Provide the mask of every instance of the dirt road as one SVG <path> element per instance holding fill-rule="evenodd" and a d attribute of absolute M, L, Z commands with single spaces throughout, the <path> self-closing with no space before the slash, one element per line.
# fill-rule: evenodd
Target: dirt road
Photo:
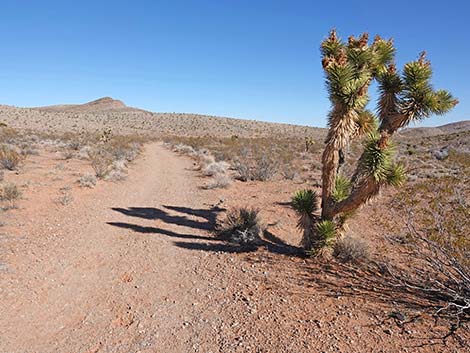
<path fill-rule="evenodd" d="M 147 146 L 144 156 L 137 161 L 126 181 L 117 185 L 108 185 L 64 208 L 27 215 L 21 227 L 23 236 L 28 239 L 11 250 L 4 259 L 8 267 L 2 274 L 0 292 L 0 352 L 135 352 L 139 351 L 180 352 L 197 349 L 200 329 L 199 313 L 205 309 L 201 305 L 205 284 L 198 275 L 198 263 L 209 254 L 199 251 L 193 251 L 173 245 L 175 240 L 189 239 L 197 243 L 199 236 L 206 242 L 217 212 L 213 210 L 207 193 L 202 197 L 191 161 L 175 156 L 157 144 Z"/>

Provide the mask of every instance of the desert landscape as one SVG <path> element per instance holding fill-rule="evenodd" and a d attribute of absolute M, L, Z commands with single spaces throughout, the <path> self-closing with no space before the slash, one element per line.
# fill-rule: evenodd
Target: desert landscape
<path fill-rule="evenodd" d="M 0 110 L 0 353 L 470 353 L 470 91 L 467 77 L 470 70 L 469 3 L 461 1 L 350 1 L 320 2 L 301 0 L 199 1 L 13 1 L 1 1 Z"/>
<path fill-rule="evenodd" d="M 468 352 L 469 331 L 464 317 L 456 329 L 455 317 L 434 315 L 445 299 L 402 287 L 383 268 L 396 265 L 406 271 L 426 263 L 413 246 L 411 230 L 461 234 L 462 246 L 468 246 L 469 223 L 470 121 L 433 128 L 411 128 L 400 131 L 397 140 L 398 159 L 406 161 L 410 179 L 404 189 L 387 188 L 352 217 L 342 244 L 329 259 L 307 255 L 302 249 L 298 218 L 291 205 L 292 194 L 301 189 L 321 190 L 321 156 L 327 129 L 194 115 L 152 113 L 126 106 L 119 101 L 106 97 L 86 104 L 31 108 L 2 107 L 0 111 L 2 148 L 0 285 L 0 352 L 412 352 Z M 222 237 L 219 231 L 226 217 L 241 209 L 252 211 L 263 230 L 260 239 Z M 355 158 L 361 144 L 351 146 L 345 159 Z"/>

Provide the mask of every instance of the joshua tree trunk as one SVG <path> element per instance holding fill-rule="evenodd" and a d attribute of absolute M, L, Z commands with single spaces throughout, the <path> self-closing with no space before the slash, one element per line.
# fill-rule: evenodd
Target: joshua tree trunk
<path fill-rule="evenodd" d="M 355 122 L 356 114 L 352 111 L 348 111 L 338 107 L 332 111 L 330 122 L 330 129 L 327 136 L 326 145 L 322 157 L 322 162 L 323 166 L 322 171 L 322 218 L 326 219 L 330 219 L 328 216 L 332 206 L 332 202 L 331 195 L 333 191 L 339 167 L 340 157 L 340 151 L 346 147 L 352 134 L 356 130 Z"/>

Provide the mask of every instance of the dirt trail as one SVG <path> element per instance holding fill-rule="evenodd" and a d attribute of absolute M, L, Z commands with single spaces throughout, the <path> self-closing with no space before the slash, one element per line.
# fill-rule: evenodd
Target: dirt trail
<path fill-rule="evenodd" d="M 30 160 L 14 182 L 28 183 L 19 209 L 1 213 L 0 242 L 0 353 L 96 353 L 251 352 L 255 353 L 340 352 L 358 353 L 397 352 L 466 352 L 465 340 L 469 334 L 464 332 L 461 340 L 422 345 L 423 340 L 442 336 L 448 330 L 446 325 L 434 328 L 433 320 L 417 320 L 401 327 L 390 317 L 391 310 L 405 310 L 371 293 L 348 293 L 348 276 L 341 278 L 340 267 L 295 255 L 293 244 L 297 244 L 296 215 L 285 204 L 299 185 L 286 182 L 240 183 L 223 190 L 202 190 L 198 187 L 207 181 L 194 170 L 192 161 L 169 152 L 159 144 L 150 144 L 131 168 L 127 180 L 119 183 L 101 182 L 92 190 L 71 186 L 77 179 L 76 171 L 90 166 L 81 160 L 58 168 L 64 161 L 45 154 Z M 255 252 L 215 240 L 210 233 L 219 212 L 220 197 L 225 199 L 220 206 L 229 208 L 244 205 L 262 208 L 261 216 L 268 226 L 265 245 Z M 74 199 L 68 206 L 54 204 L 53 199 L 62 187 L 69 187 Z M 368 214 L 363 214 L 355 229 L 363 233 Z M 376 229 L 364 230 L 380 244 Z M 403 311 L 410 318 L 416 311 Z"/>
<path fill-rule="evenodd" d="M 200 261 L 209 254 L 199 251 L 192 251 L 174 245 L 174 241 L 185 239 L 197 242 L 199 237 L 206 242 L 217 212 L 212 207 L 217 200 L 207 200 L 211 194 L 202 194 L 191 161 L 175 156 L 158 144 L 151 144 L 133 167 L 126 181 L 117 185 L 106 185 L 60 210 L 44 210 L 44 217 L 38 211 L 22 224 L 22 233 L 27 240 L 11 250 L 4 258 L 9 268 L 0 277 L 0 352 L 166 352 L 183 352 L 197 349 L 200 330 L 198 316 L 204 309 L 200 304 L 205 279 L 198 275 Z"/>

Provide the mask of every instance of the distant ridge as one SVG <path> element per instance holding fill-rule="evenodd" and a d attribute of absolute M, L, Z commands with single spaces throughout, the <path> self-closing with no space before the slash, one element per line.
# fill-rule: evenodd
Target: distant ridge
<path fill-rule="evenodd" d="M 470 120 L 464 120 L 456 122 L 450 123 L 441 126 L 433 127 L 415 127 L 407 128 L 401 131 L 400 134 L 405 135 L 412 135 L 417 137 L 420 136 L 435 136 L 444 134 L 448 134 L 462 132 L 470 130 Z"/>
<path fill-rule="evenodd" d="M 134 108 L 128 107 L 120 100 L 114 99 L 110 97 L 104 97 L 82 104 L 76 104 L 54 105 L 50 106 L 38 107 L 32 108 L 39 110 L 53 112 L 99 112 L 113 110 L 139 110 Z"/>
<path fill-rule="evenodd" d="M 104 97 L 82 104 L 68 104 L 28 108 L 0 105 L 0 121 L 11 127 L 43 131 L 81 132 L 86 131 L 97 131 L 110 128 L 117 134 L 128 134 L 135 133 L 156 136 L 164 136 L 173 135 L 180 136 L 231 137 L 259 137 L 268 138 L 273 136 L 295 138 L 311 137 L 318 141 L 323 141 L 326 135 L 327 130 L 323 128 L 296 125 L 287 123 L 280 123 L 187 113 L 158 113 L 127 106 L 123 101 L 108 97 Z M 417 127 L 404 129 L 398 133 L 405 138 L 418 138 L 470 131 L 470 120 L 447 124 L 439 127 Z"/>

